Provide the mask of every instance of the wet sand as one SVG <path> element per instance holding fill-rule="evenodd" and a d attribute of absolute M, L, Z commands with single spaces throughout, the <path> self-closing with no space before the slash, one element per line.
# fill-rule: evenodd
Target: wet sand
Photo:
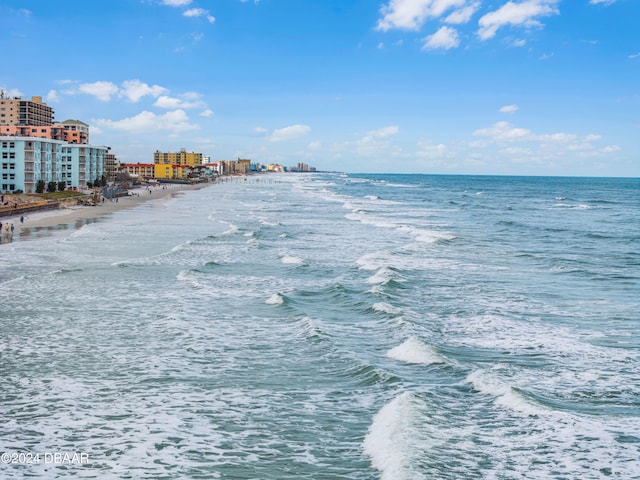
<path fill-rule="evenodd" d="M 24 216 L 24 223 L 20 222 L 20 215 L 11 216 L 0 218 L 2 224 L 1 243 L 6 243 L 6 240 L 16 241 L 30 239 L 32 230 L 57 229 L 54 227 L 78 228 L 99 218 L 117 211 L 132 208 L 146 202 L 167 198 L 178 192 L 203 188 L 213 184 L 209 183 L 200 183 L 192 185 L 172 184 L 165 184 L 165 188 L 160 186 L 148 188 L 142 187 L 131 190 L 129 196 L 121 197 L 116 200 L 106 200 L 101 205 L 93 206 L 77 206 L 31 212 Z M 7 224 L 14 225 L 13 235 L 7 233 L 5 228 Z"/>

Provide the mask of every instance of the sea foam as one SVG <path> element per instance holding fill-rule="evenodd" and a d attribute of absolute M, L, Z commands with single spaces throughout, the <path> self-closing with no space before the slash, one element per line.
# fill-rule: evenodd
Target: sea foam
<path fill-rule="evenodd" d="M 265 302 L 266 304 L 273 305 L 282 305 L 284 302 L 284 298 L 278 293 L 273 293 Z"/>
<path fill-rule="evenodd" d="M 417 337 L 411 337 L 400 345 L 388 351 L 386 356 L 392 359 L 407 363 L 416 364 L 428 365 L 432 364 L 443 363 L 444 361 L 433 349 L 424 343 Z"/>
<path fill-rule="evenodd" d="M 409 466 L 410 460 L 412 423 L 416 417 L 413 405 L 414 398 L 410 392 L 404 392 L 383 407 L 374 417 L 363 444 L 365 454 L 370 457 L 373 467 L 381 472 L 381 480 L 402 480 L 411 478 Z"/>

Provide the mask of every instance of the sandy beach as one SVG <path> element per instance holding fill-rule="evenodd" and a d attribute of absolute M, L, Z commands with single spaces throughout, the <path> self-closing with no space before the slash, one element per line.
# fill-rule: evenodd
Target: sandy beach
<path fill-rule="evenodd" d="M 211 185 L 209 182 L 190 185 L 182 184 L 166 184 L 149 187 L 141 187 L 130 190 L 128 196 L 111 200 L 105 200 L 101 205 L 93 206 L 77 206 L 33 212 L 26 214 L 21 222 L 21 215 L 17 215 L 0 218 L 2 229 L 0 237 L 0 243 L 5 243 L 32 238 L 33 231 L 40 231 L 44 229 L 54 229 L 58 226 L 64 226 L 69 229 L 79 228 L 86 223 L 117 211 L 132 208 L 146 202 L 160 200 L 183 191 L 199 189 Z M 12 223 L 14 227 L 13 234 L 9 233 Z M 9 232 L 5 228 L 9 223 Z"/>

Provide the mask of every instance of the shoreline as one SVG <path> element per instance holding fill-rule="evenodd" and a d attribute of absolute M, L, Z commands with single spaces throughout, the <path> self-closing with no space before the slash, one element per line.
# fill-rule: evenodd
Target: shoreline
<path fill-rule="evenodd" d="M 158 186 L 136 188 L 129 191 L 130 195 L 111 200 L 105 200 L 101 205 L 91 206 L 74 206 L 33 212 L 24 216 L 24 223 L 20 221 L 21 215 L 8 216 L 0 219 L 2 230 L 0 234 L 0 244 L 7 244 L 19 241 L 24 241 L 40 237 L 39 235 L 33 236 L 32 233 L 37 233 L 41 230 L 59 230 L 55 227 L 63 227 L 75 230 L 85 225 L 115 212 L 136 207 L 147 202 L 169 198 L 174 194 L 190 190 L 197 190 L 211 185 L 214 183 L 198 183 L 193 185 L 173 184 L 165 184 Z M 7 224 L 14 226 L 14 232 L 5 230 Z M 73 228 L 68 226 L 75 222 Z"/>

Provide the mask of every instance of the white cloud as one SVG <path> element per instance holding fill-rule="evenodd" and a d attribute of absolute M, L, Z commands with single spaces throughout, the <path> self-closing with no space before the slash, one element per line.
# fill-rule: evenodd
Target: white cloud
<path fill-rule="evenodd" d="M 313 141 L 308 144 L 307 148 L 311 150 L 319 150 L 322 146 L 321 142 L 317 141 Z"/>
<path fill-rule="evenodd" d="M 131 102 L 136 103 L 143 97 L 148 95 L 156 97 L 169 91 L 167 89 L 157 85 L 149 86 L 148 84 L 144 83 L 137 79 L 134 80 L 128 80 L 123 82 L 119 95 L 128 98 Z"/>
<path fill-rule="evenodd" d="M 188 5 L 193 1 L 191 0 L 162 0 L 162 4 L 164 5 L 173 6 L 184 6 Z"/>
<path fill-rule="evenodd" d="M 214 23 L 216 18 L 211 15 L 210 15 L 209 11 L 201 8 L 194 8 L 188 10 L 183 13 L 183 16 L 188 17 L 205 17 L 210 23 Z"/>
<path fill-rule="evenodd" d="M 590 0 L 589 4 L 590 3 L 592 5 L 596 5 L 601 4 L 607 6 L 612 4 L 615 3 L 616 0 Z"/>
<path fill-rule="evenodd" d="M 514 113 L 519 110 L 519 107 L 517 105 L 513 104 L 509 105 L 506 105 L 500 108 L 499 111 L 503 113 Z"/>
<path fill-rule="evenodd" d="M 501 120 L 490 127 L 476 130 L 472 134 L 475 136 L 489 137 L 490 141 L 497 142 L 518 141 L 531 138 L 532 132 L 527 129 L 514 127 L 509 123 Z"/>
<path fill-rule="evenodd" d="M 466 4 L 467 0 L 390 0 L 388 4 L 384 6 L 380 9 L 383 18 L 379 19 L 376 29 L 383 31 L 387 31 L 394 28 L 409 30 L 418 30 L 428 18 L 437 18 L 443 15 L 448 10 L 462 7 Z"/>
<path fill-rule="evenodd" d="M 52 103 L 56 103 L 60 101 L 60 99 L 57 91 L 55 90 L 50 90 L 47 94 L 46 98 L 47 102 Z"/>
<path fill-rule="evenodd" d="M 184 131 L 198 129 L 198 125 L 189 124 L 189 120 L 185 111 L 181 109 L 169 112 L 162 115 L 157 115 L 152 112 L 144 111 L 132 117 L 126 118 L 120 120 L 100 119 L 94 119 L 93 122 L 97 125 L 105 128 L 130 131 L 135 132 L 148 132 L 164 130 L 173 131 Z"/>
<path fill-rule="evenodd" d="M 630 55 L 629 56 L 628 58 L 632 59 L 639 58 L 640 56 L 640 52 L 638 52 L 638 53 Z"/>
<path fill-rule="evenodd" d="M 368 156 L 379 155 L 384 150 L 388 150 L 390 143 L 389 138 L 399 133 L 399 126 L 392 125 L 370 131 L 362 138 L 356 141 L 355 144 L 356 152 L 360 155 Z"/>
<path fill-rule="evenodd" d="M 422 49 L 426 50 L 443 49 L 447 50 L 458 46 L 460 42 L 457 31 L 450 27 L 442 26 L 435 34 L 425 37 Z"/>
<path fill-rule="evenodd" d="M 392 136 L 399 132 L 399 126 L 387 126 L 368 132 L 366 138 L 370 137 L 373 138 L 384 138 Z"/>
<path fill-rule="evenodd" d="M 512 25 L 514 26 L 523 25 L 527 27 L 540 26 L 540 22 L 536 18 L 560 13 L 556 7 L 557 0 L 527 0 L 523 2 L 517 3 L 509 1 L 497 10 L 488 13 L 480 18 L 478 34 L 482 41 L 492 38 L 500 27 L 507 25 Z"/>
<path fill-rule="evenodd" d="M 451 154 L 448 150 L 447 146 L 443 144 L 435 144 L 427 140 L 421 139 L 418 143 L 418 150 L 415 155 L 420 158 L 427 159 L 440 159 L 445 158 L 451 156 Z"/>
<path fill-rule="evenodd" d="M 153 106 L 160 108 L 171 109 L 175 109 L 181 106 L 182 102 L 179 98 L 175 98 L 167 96 L 159 96 Z"/>
<path fill-rule="evenodd" d="M 155 107 L 169 109 L 176 109 L 180 108 L 184 109 L 201 108 L 205 107 L 205 103 L 199 100 L 200 95 L 192 92 L 182 95 L 183 98 L 171 97 L 164 95 L 159 96 L 154 104 Z"/>
<path fill-rule="evenodd" d="M 268 136 L 268 140 L 272 142 L 286 141 L 301 137 L 307 134 L 311 131 L 310 127 L 306 125 L 294 125 L 275 130 Z"/>
<path fill-rule="evenodd" d="M 111 82 L 103 81 L 96 81 L 98 82 L 91 83 L 79 84 L 78 90 L 82 93 L 95 96 L 99 100 L 107 102 L 111 100 L 111 96 L 116 94 L 119 90 L 117 86 Z"/>
<path fill-rule="evenodd" d="M 210 117 L 214 115 L 214 111 L 210 109 L 204 109 L 200 114 L 200 116 L 205 117 Z"/>
<path fill-rule="evenodd" d="M 574 134 L 562 133 L 556 133 L 554 134 L 545 134 L 536 136 L 535 140 L 545 144 L 567 144 L 576 140 L 578 136 Z"/>
<path fill-rule="evenodd" d="M 254 132 L 261 134 L 265 134 L 269 131 L 266 128 L 262 127 L 255 127 L 254 130 Z"/>
<path fill-rule="evenodd" d="M 446 23 L 453 24 L 462 24 L 467 23 L 480 7 L 480 2 L 475 2 L 470 5 L 455 11 L 448 15 L 444 20 Z"/>
<path fill-rule="evenodd" d="M 620 151 L 621 149 L 622 148 L 617 145 L 609 145 L 605 147 L 604 147 L 599 150 L 599 152 L 606 154 L 610 153 L 614 153 Z"/>
<path fill-rule="evenodd" d="M 485 148 L 491 145 L 501 146 L 499 153 L 510 157 L 513 162 L 531 162 L 554 159 L 560 161 L 575 155 L 579 157 L 600 157 L 612 154 L 622 150 L 618 145 L 610 145 L 603 147 L 599 147 L 593 143 L 601 140 L 601 136 L 596 134 L 589 134 L 581 137 L 575 134 L 563 132 L 544 134 L 536 134 L 529 129 L 517 128 L 506 122 L 498 122 L 492 126 L 474 131 L 473 135 L 477 137 L 485 137 L 481 140 L 468 143 L 471 148 Z"/>

